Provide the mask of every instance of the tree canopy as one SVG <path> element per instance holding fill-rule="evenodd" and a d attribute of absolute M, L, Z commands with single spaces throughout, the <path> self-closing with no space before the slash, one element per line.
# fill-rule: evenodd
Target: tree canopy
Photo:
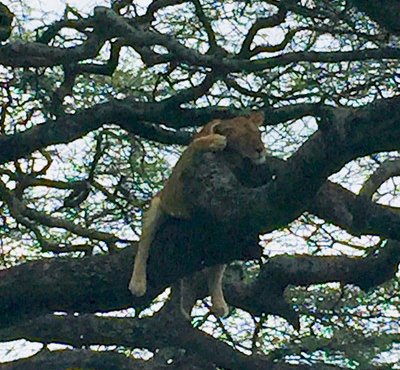
<path fill-rule="evenodd" d="M 400 292 L 398 268 L 400 260 L 400 88 L 400 3 L 395 0 L 370 1 L 360 0 L 152 0 L 97 0 L 92 8 L 82 9 L 67 5 L 56 15 L 45 1 L 37 10 L 29 1 L 1 1 L 0 6 L 0 329 L 0 369 L 188 369 L 276 370 L 335 369 L 395 369 L 400 359 Z M 149 289 L 144 297 L 133 297 L 127 287 L 139 238 L 142 214 L 169 174 L 172 166 L 197 129 L 213 119 L 244 115 L 255 109 L 264 111 L 263 139 L 269 153 L 266 163 L 257 167 L 246 165 L 234 172 L 224 156 L 206 152 L 185 175 L 185 190 L 196 210 L 191 220 L 169 219 L 159 231 L 152 246 L 148 269 Z M 203 267 L 228 262 L 223 288 L 231 311 L 227 318 L 217 318 L 210 312 Z M 197 277 L 193 292 L 197 300 L 190 323 L 179 311 L 179 280 L 190 275 Z"/>

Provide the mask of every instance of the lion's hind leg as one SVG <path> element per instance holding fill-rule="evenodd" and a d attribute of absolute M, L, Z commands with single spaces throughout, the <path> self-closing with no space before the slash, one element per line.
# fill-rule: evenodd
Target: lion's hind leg
<path fill-rule="evenodd" d="M 222 281 L 224 272 L 226 268 L 226 264 L 220 264 L 207 268 L 207 273 L 209 292 L 211 296 L 211 301 L 212 305 L 211 310 L 215 315 L 222 317 L 227 316 L 229 312 L 229 309 L 224 297 L 222 285 Z"/>
<path fill-rule="evenodd" d="M 144 214 L 141 238 L 138 245 L 138 249 L 135 258 L 133 271 L 129 285 L 129 290 L 136 296 L 142 296 L 146 293 L 147 285 L 146 268 L 150 247 L 159 226 L 165 218 L 165 215 L 160 206 L 161 197 L 157 196 L 152 199 L 150 207 Z"/>

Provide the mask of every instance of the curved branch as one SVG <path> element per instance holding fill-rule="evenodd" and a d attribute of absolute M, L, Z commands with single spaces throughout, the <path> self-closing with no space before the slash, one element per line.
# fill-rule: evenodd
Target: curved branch
<path fill-rule="evenodd" d="M 124 37 L 130 45 L 134 48 L 158 44 L 166 47 L 170 52 L 163 57 L 163 63 L 173 61 L 181 63 L 186 63 L 193 66 L 209 67 L 219 71 L 230 72 L 253 72 L 299 62 L 324 62 L 329 63 L 347 61 L 357 61 L 373 59 L 396 59 L 400 58 L 400 49 L 387 47 L 382 49 L 370 49 L 341 52 L 300 52 L 288 53 L 283 55 L 251 61 L 239 57 L 235 58 L 231 55 L 225 57 L 221 57 L 220 53 L 210 54 L 202 54 L 195 50 L 186 47 L 170 37 L 170 36 L 152 31 L 144 30 L 133 26 L 106 7 L 96 7 L 94 17 L 108 29 L 109 37 Z"/>
<path fill-rule="evenodd" d="M 276 14 L 269 17 L 257 19 L 250 28 L 242 44 L 241 49 L 239 53 L 240 56 L 249 56 L 251 45 L 258 31 L 265 28 L 270 28 L 275 27 L 284 22 L 286 17 L 287 12 L 285 8 L 281 7 Z"/>
<path fill-rule="evenodd" d="M 142 23 L 150 24 L 151 22 L 155 20 L 155 14 L 161 9 L 169 6 L 178 5 L 186 2 L 189 0 L 155 0 L 150 3 L 150 4 L 147 9 L 145 14 L 139 18 L 139 22 Z"/>
<path fill-rule="evenodd" d="M 379 167 L 371 176 L 365 183 L 360 191 L 360 195 L 364 196 L 368 198 L 372 198 L 373 194 L 377 191 L 380 186 L 390 178 L 394 176 L 400 176 L 400 159 L 396 159 L 394 160 L 388 160 L 381 164 Z"/>
<path fill-rule="evenodd" d="M 284 49 L 293 39 L 297 32 L 301 31 L 304 29 L 300 28 L 299 29 L 295 29 L 288 31 L 284 38 L 279 44 L 269 45 L 259 45 L 253 48 L 250 52 L 251 57 L 253 57 L 261 53 L 272 53 L 280 51 Z"/>
<path fill-rule="evenodd" d="M 212 50 L 218 47 L 216 40 L 215 34 L 210 21 L 204 12 L 201 4 L 199 0 L 192 0 L 193 5 L 194 4 L 196 12 L 196 15 L 203 25 L 208 38 L 208 41 L 210 46 L 210 50 Z"/>
<path fill-rule="evenodd" d="M 118 66 L 119 58 L 121 49 L 124 44 L 122 40 L 118 39 L 118 40 L 111 42 L 110 56 L 108 60 L 105 64 L 91 63 L 93 64 L 87 63 L 83 63 L 75 65 L 73 69 L 74 73 L 89 73 L 99 75 L 111 76 L 114 72 Z"/>

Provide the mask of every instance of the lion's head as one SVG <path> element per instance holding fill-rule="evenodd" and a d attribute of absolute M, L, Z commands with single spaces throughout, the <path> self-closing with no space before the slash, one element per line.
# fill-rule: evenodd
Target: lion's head
<path fill-rule="evenodd" d="M 260 111 L 251 113 L 247 116 L 243 116 L 224 120 L 214 120 L 209 123 L 199 132 L 198 136 L 215 133 L 225 136 L 227 139 L 227 145 L 226 150 L 238 153 L 241 157 L 250 159 L 254 164 L 261 164 L 265 162 L 266 158 L 266 150 L 261 138 L 259 127 L 264 121 L 264 113 Z"/>

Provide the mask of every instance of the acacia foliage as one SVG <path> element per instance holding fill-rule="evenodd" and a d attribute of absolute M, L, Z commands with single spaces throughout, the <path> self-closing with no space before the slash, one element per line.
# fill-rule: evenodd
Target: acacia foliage
<path fill-rule="evenodd" d="M 156 0 L 149 3 L 121 0 L 82 11 L 66 5 L 62 16 L 39 14 L 26 3 L 10 1 L 0 5 L 0 72 L 2 97 L 0 119 L 0 339 L 6 343 L 0 353 L 6 369 L 52 368 L 129 369 L 261 369 L 392 368 L 399 357 L 399 281 L 396 273 L 400 257 L 398 195 L 400 128 L 398 3 L 391 0 L 379 1 L 379 9 L 365 1 L 325 0 L 268 0 L 260 1 Z M 263 110 L 266 117 L 262 133 L 270 154 L 266 165 L 233 174 L 223 157 L 208 154 L 201 158 L 194 172 L 186 174 L 187 189 L 198 212 L 190 221 L 169 220 L 157 236 L 149 263 L 149 292 L 141 299 L 130 296 L 127 287 L 143 210 L 168 176 L 171 166 L 196 129 L 211 120 L 244 114 L 254 109 Z M 202 267 L 224 262 L 233 262 L 226 274 L 224 290 L 232 311 L 227 319 L 217 319 L 209 313 Z M 194 291 L 198 301 L 190 324 L 179 314 L 179 279 L 197 272 L 198 285 Z M 20 339 L 41 343 L 43 350 L 31 358 L 21 359 L 28 351 L 7 342 Z M 53 343 L 68 345 L 67 350 L 48 352 Z"/>

